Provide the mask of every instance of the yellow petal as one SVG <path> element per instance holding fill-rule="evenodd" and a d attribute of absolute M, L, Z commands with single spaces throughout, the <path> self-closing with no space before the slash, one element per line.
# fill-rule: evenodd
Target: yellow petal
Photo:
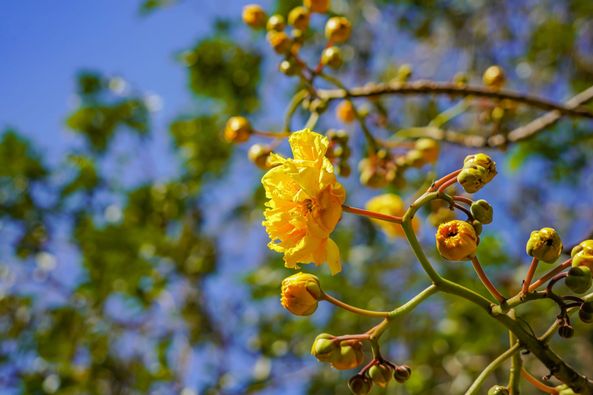
<path fill-rule="evenodd" d="M 339 249 L 337 245 L 333 240 L 328 238 L 327 241 L 326 250 L 327 254 L 326 259 L 328 264 L 330 268 L 331 274 L 334 275 L 341 271 L 340 254 Z"/>

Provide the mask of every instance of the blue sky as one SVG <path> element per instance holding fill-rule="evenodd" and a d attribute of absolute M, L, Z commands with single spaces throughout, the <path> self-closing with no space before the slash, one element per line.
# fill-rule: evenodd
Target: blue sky
<path fill-rule="evenodd" d="M 0 12 L 4 17 L 0 27 L 0 123 L 0 130 L 11 125 L 30 137 L 55 160 L 59 158 L 64 146 L 72 143 L 73 135 L 63 127 L 63 120 L 74 105 L 75 74 L 82 69 L 96 70 L 109 75 L 121 75 L 137 89 L 160 96 L 163 100 L 163 108 L 155 117 L 155 135 L 162 138 L 167 122 L 192 101 L 186 86 L 186 76 L 184 68 L 176 62 L 175 53 L 191 46 L 210 29 L 213 15 L 228 13 L 231 5 L 202 0 L 185 2 L 143 17 L 138 11 L 141 0 L 61 1 L 45 1 L 21 0 L 13 2 L 4 2 Z"/>

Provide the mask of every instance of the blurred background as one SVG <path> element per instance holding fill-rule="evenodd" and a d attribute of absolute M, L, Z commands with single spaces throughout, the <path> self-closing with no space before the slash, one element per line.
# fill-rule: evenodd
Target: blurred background
<path fill-rule="evenodd" d="M 118 0 L 44 2 L 25 0 L 1 4 L 0 47 L 0 394 L 348 394 L 346 382 L 353 372 L 339 372 L 317 362 L 308 352 L 314 338 L 320 332 L 339 334 L 364 332 L 377 322 L 323 305 L 312 318 L 293 317 L 279 305 L 280 280 L 293 273 L 283 267 L 281 256 L 266 249 L 268 239 L 261 225 L 263 202 L 261 171 L 246 159 L 250 143 L 233 147 L 219 138 L 227 118 L 238 113 L 248 117 L 259 130 L 280 130 L 286 107 L 299 82 L 276 71 L 281 59 L 268 47 L 263 34 L 243 26 L 240 13 L 247 1 L 167 0 Z M 502 65 L 508 77 L 507 88 L 562 102 L 593 84 L 593 3 L 589 0 L 424 0 L 332 0 L 332 12 L 349 17 L 355 27 L 350 41 L 342 47 L 346 64 L 335 74 L 349 86 L 392 79 L 402 64 L 412 65 L 414 79 L 449 81 L 461 71 L 475 84 L 481 84 L 481 73 L 492 64 Z M 568 247 L 586 238 L 593 229 L 593 124 L 589 121 L 566 119 L 527 142 L 488 152 L 496 159 L 501 175 L 476 195 L 493 203 L 496 219 L 483 233 L 478 255 L 496 284 L 507 295 L 516 293 L 530 261 L 523 251 L 530 230 L 553 225 Z M 409 382 L 373 390 L 377 394 L 461 394 L 488 363 L 507 348 L 507 333 L 481 312 L 457 299 L 438 295 L 395 324 L 382 340 L 386 356 L 399 363 L 407 363 L 414 370 Z M 331 278 L 326 267 L 304 267 L 319 276 L 326 291 L 354 305 L 379 310 L 392 309 L 429 283 L 404 240 L 389 240 L 367 220 L 345 215 L 334 233 L 344 260 L 344 273 Z M 370 127 L 384 138 L 403 127 L 422 126 L 458 101 L 443 97 L 424 96 L 359 102 L 381 118 Z M 349 204 L 360 207 L 380 191 L 360 186 L 356 165 L 363 152 L 360 129 L 336 121 L 333 105 L 318 123 L 317 131 L 341 127 L 351 134 L 353 175 L 343 179 Z M 409 202 L 429 174 L 444 174 L 458 168 L 469 149 L 444 143 L 438 165 L 406 173 L 406 183 L 389 187 Z M 575 319 L 576 336 L 568 341 L 555 336 L 552 346 L 583 374 L 593 375 L 593 330 Z M 486 294 L 466 263 L 444 263 L 434 252 L 434 226 L 422 215 L 420 237 L 441 273 Z M 519 311 L 538 334 L 555 320 L 555 306 L 543 300 Z M 450 125 L 477 134 L 490 132 L 487 103 Z M 315 65 L 323 46 L 323 15 L 312 18 L 310 41 L 302 56 Z M 522 108 L 508 112 L 499 127 L 506 131 L 529 121 L 542 113 Z M 300 2 L 296 0 L 260 1 L 267 12 L 285 14 Z M 537 376 L 549 373 L 529 354 L 524 363 Z M 506 383 L 507 371 L 502 369 L 488 379 L 486 386 Z M 299 109 L 292 125 L 302 128 L 308 115 Z M 524 384 L 524 394 L 538 393 Z"/>

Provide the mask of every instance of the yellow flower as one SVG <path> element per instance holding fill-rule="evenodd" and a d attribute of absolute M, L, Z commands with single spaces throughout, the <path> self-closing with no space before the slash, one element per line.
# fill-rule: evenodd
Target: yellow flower
<path fill-rule="evenodd" d="M 270 162 L 277 166 L 268 171 L 261 179 L 268 199 L 263 222 L 271 241 L 267 246 L 273 250 L 284 254 L 285 267 L 298 269 L 298 264 L 313 263 L 317 265 L 327 262 L 333 275 L 341 270 L 339 250 L 335 242 L 328 237 L 335 227 L 342 214 L 342 204 L 345 199 L 345 190 L 336 178 L 332 164 L 325 156 L 328 146 L 328 138 L 307 129 L 292 134 L 289 141 L 294 157 L 287 159 L 275 154 L 271 154 Z"/>
<path fill-rule="evenodd" d="M 367 210 L 393 216 L 402 216 L 405 212 L 405 205 L 402 199 L 397 194 L 387 193 L 375 197 L 369 200 L 366 204 L 366 208 Z M 402 227 L 400 224 L 390 222 L 372 218 L 370 220 L 377 225 L 390 237 L 406 237 Z M 420 224 L 418 218 L 413 218 L 412 225 L 415 232 L 419 230 Z"/>
<path fill-rule="evenodd" d="M 313 314 L 317 308 L 318 302 L 322 295 L 319 280 L 317 277 L 311 274 L 300 272 L 282 280 L 281 295 L 281 302 L 282 306 L 295 315 L 307 316 Z"/>
<path fill-rule="evenodd" d="M 477 240 L 478 238 L 472 225 L 466 222 L 459 220 L 453 220 L 440 225 L 437 231 L 436 238 L 436 246 L 441 256 L 448 260 L 455 261 L 460 261 L 469 260 L 475 254 L 477 247 Z"/>

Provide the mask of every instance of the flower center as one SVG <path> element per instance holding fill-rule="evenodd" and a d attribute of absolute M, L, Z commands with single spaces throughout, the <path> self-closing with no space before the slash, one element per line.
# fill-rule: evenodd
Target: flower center
<path fill-rule="evenodd" d="M 302 205 L 303 212 L 305 216 L 306 216 L 312 213 L 317 210 L 318 204 L 317 206 L 317 202 L 312 199 L 306 198 L 308 199 L 303 200 Z"/>

